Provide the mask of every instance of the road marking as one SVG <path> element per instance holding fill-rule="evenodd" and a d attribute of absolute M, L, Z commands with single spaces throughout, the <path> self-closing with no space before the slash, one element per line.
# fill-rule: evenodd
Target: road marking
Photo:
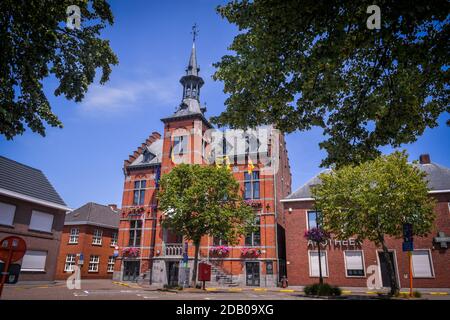
<path fill-rule="evenodd" d="M 377 294 L 377 292 L 369 291 L 367 291 L 366 294 Z"/>
<path fill-rule="evenodd" d="M 242 288 L 229 288 L 229 291 L 232 292 L 241 292 L 242 290 Z"/>
<path fill-rule="evenodd" d="M 352 292 L 353 291 L 347 290 L 342 290 L 342 294 L 351 294 Z"/>
<path fill-rule="evenodd" d="M 206 291 L 215 291 L 218 289 L 214 288 L 206 288 Z"/>
<path fill-rule="evenodd" d="M 292 289 L 280 289 L 279 292 L 294 292 L 294 290 Z"/>
<path fill-rule="evenodd" d="M 448 295 L 448 293 L 446 292 L 431 292 L 428 294 L 433 295 Z"/>
<path fill-rule="evenodd" d="M 264 292 L 268 290 L 265 288 L 255 288 L 252 290 L 257 291 L 264 291 Z"/>

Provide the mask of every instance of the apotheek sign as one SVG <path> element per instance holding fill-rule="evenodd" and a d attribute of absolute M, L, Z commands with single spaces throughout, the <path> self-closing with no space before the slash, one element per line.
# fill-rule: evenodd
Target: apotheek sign
<path fill-rule="evenodd" d="M 345 247 L 355 247 L 360 246 L 363 244 L 361 242 L 354 238 L 350 238 L 345 240 L 334 239 L 332 238 L 321 242 L 321 247 L 331 247 L 331 246 L 335 248 L 338 247 L 340 248 Z M 315 242 L 309 240 L 307 244 L 309 246 L 315 247 Z"/>

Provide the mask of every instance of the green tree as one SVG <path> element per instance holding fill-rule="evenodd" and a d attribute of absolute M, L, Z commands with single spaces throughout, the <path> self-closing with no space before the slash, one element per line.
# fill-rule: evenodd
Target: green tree
<path fill-rule="evenodd" d="M 100 83 L 104 84 L 109 78 L 111 71 L 111 65 L 115 65 L 119 62 L 109 45 L 109 41 L 99 38 L 100 32 L 107 24 L 113 25 L 113 15 L 106 0 L 72 0 L 60 1 L 38 0 L 17 1 L 13 0 L 1 0 L 0 6 L 0 133 L 9 139 L 24 132 L 26 126 L 45 137 L 45 122 L 52 127 L 62 127 L 62 123 L 53 112 L 44 92 L 43 79 L 51 75 L 57 79 L 59 84 L 54 93 L 57 97 L 62 94 L 69 100 L 81 101 L 95 77 L 97 68 L 101 68 L 102 72 Z M 70 29 L 66 27 L 67 16 L 66 9 L 72 5 L 77 5 L 81 12 L 81 29 Z"/>
<path fill-rule="evenodd" d="M 403 233 L 403 223 L 412 223 L 414 236 L 425 236 L 431 229 L 435 216 L 433 209 L 436 200 L 428 196 L 428 189 L 425 177 L 426 173 L 417 168 L 414 164 L 409 164 L 405 153 L 396 152 L 390 155 L 383 156 L 356 166 L 345 166 L 330 173 L 324 173 L 320 175 L 321 183 L 312 188 L 312 194 L 316 201 L 317 208 L 321 211 L 321 224 L 324 229 L 334 234 L 336 238 L 343 239 L 356 236 L 359 241 L 368 240 L 373 242 L 382 249 L 387 262 L 391 287 L 391 294 L 397 293 L 399 289 L 392 262 L 389 255 L 385 237 L 401 238 Z"/>
<path fill-rule="evenodd" d="M 212 166 L 207 166 L 180 164 L 162 177 L 158 196 L 160 209 L 164 211 L 163 226 L 193 242 L 195 248 L 193 274 L 192 282 L 196 285 L 198 259 L 201 238 L 206 235 L 216 237 L 232 243 L 237 242 L 240 236 L 252 230 L 252 226 L 255 219 L 255 214 L 252 208 L 244 203 L 240 194 L 239 184 L 234 178 L 231 172 L 224 167 L 220 168 Z"/>
<path fill-rule="evenodd" d="M 213 78 L 224 81 L 224 91 L 230 95 L 226 102 L 226 111 L 212 119 L 216 124 L 243 127 L 265 124 L 275 124 L 277 128 L 285 132 L 308 130 L 315 126 L 322 127 L 326 138 L 319 146 L 327 151 L 327 156 L 322 162 L 322 166 L 351 164 L 374 158 L 380 154 L 378 147 L 386 145 L 396 146 L 414 141 L 428 127 L 435 127 L 440 114 L 450 111 L 449 102 L 449 22 L 450 2 L 443 0 L 436 1 L 432 4 L 428 1 L 395 1 L 381 0 L 368 3 L 363 1 L 269 0 L 245 0 L 232 2 L 218 8 L 218 13 L 240 29 L 229 48 L 233 53 L 224 56 L 215 65 L 217 69 Z M 381 10 L 381 29 L 369 30 L 365 24 L 370 16 L 366 11 L 369 4 L 377 4 Z"/>

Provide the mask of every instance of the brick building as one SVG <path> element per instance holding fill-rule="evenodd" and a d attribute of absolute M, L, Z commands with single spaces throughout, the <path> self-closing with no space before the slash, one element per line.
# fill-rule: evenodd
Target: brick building
<path fill-rule="evenodd" d="M 0 240 L 7 236 L 17 236 L 25 239 L 27 250 L 23 259 L 17 262 L 22 265 L 19 281 L 54 281 L 58 253 L 65 212 L 70 210 L 66 205 L 42 171 L 0 156 Z"/>
<path fill-rule="evenodd" d="M 435 209 L 436 218 L 432 232 L 426 237 L 414 237 L 413 266 L 413 282 L 415 288 L 450 288 L 450 252 L 447 248 L 450 244 L 450 170 L 430 161 L 429 155 L 422 155 L 417 165 L 419 169 L 426 172 L 430 197 L 436 198 L 437 202 Z M 310 187 L 320 183 L 320 179 L 316 176 L 283 200 L 286 229 L 287 257 L 287 274 L 290 285 L 306 285 L 318 282 L 318 254 L 315 247 L 304 238 L 304 234 L 307 229 L 315 226 L 317 213 L 314 209 L 314 200 L 311 196 Z M 347 239 L 342 241 L 331 239 L 326 246 L 322 246 L 321 261 L 325 281 L 331 284 L 346 287 L 366 287 L 368 277 L 372 275 L 374 271 L 367 271 L 369 266 L 374 265 L 378 272 L 380 282 L 384 288 L 389 286 L 389 281 L 386 271 L 386 264 L 380 248 L 376 248 L 373 243 L 366 241 L 359 245 L 354 239 Z M 409 260 L 407 254 L 402 251 L 402 239 L 392 239 L 387 239 L 387 245 L 391 252 L 391 258 L 394 262 L 396 275 L 401 287 L 409 287 Z"/>
<path fill-rule="evenodd" d="M 148 279 L 154 284 L 180 285 L 187 272 L 192 273 L 194 246 L 160 225 L 162 214 L 157 205 L 156 193 L 159 177 L 168 172 L 178 163 L 173 157 L 182 158 L 183 162 L 216 165 L 205 161 L 205 157 L 217 157 L 206 152 L 212 143 L 208 133 L 213 127 L 205 116 L 206 108 L 200 105 L 200 90 L 204 82 L 199 75 L 194 42 L 186 72 L 180 81 L 183 87 L 182 102 L 174 114 L 162 120 L 164 127 L 163 136 L 154 131 L 125 162 L 123 168 L 125 177 L 119 233 L 120 254 L 116 261 L 114 278 L 126 281 L 136 280 L 139 275 Z M 280 134 L 269 138 L 268 148 L 256 149 L 247 148 L 234 153 L 233 157 L 224 160 L 241 186 L 244 198 L 254 207 L 258 217 L 255 222 L 259 227 L 257 231 L 242 238 L 238 245 L 230 247 L 227 254 L 220 256 L 215 249 L 220 245 L 227 245 L 219 239 L 204 237 L 200 245 L 200 261 L 206 261 L 211 264 L 213 273 L 212 282 L 227 285 L 272 286 L 277 284 L 280 266 L 283 270 L 285 253 L 283 246 L 278 246 L 277 238 L 283 239 L 284 230 L 278 217 L 282 212 L 280 200 L 290 193 L 291 177 L 284 137 Z M 263 156 L 277 163 L 277 170 L 262 170 L 267 164 L 262 162 Z M 189 269 L 182 269 L 181 259 L 186 246 L 189 258 L 188 263 Z M 231 149 L 228 138 L 224 137 L 220 142 L 223 150 Z M 254 139 L 247 134 L 246 139 Z M 270 132 L 273 128 L 267 127 Z"/>
<path fill-rule="evenodd" d="M 66 215 L 61 239 L 61 243 L 57 266 L 56 275 L 56 279 L 67 279 L 73 272 L 76 264 L 81 268 L 81 279 L 103 279 L 112 278 L 114 267 L 114 250 L 118 243 L 118 229 L 120 214 L 115 205 L 106 206 L 90 202 Z"/>

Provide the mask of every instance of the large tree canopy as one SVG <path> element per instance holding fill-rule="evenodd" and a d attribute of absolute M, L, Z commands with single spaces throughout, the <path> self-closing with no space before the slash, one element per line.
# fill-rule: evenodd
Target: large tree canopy
<path fill-rule="evenodd" d="M 226 102 L 227 110 L 213 120 L 216 124 L 242 127 L 271 124 L 284 131 L 307 130 L 315 126 L 322 126 L 326 139 L 319 145 L 329 153 L 321 165 L 356 163 L 376 157 L 379 153 L 378 147 L 385 145 L 397 146 L 413 141 L 428 127 L 436 127 L 438 115 L 449 110 L 449 20 L 450 4 L 447 0 L 433 1 L 374 1 L 370 2 L 354 1 L 245 0 L 232 2 L 218 8 L 218 13 L 241 30 L 229 48 L 236 54 L 224 56 L 216 65 L 215 79 L 224 81 L 224 91 L 230 95 Z M 367 6 L 377 4 L 381 10 L 381 29 L 368 30 L 366 23 L 371 14 L 367 12 Z"/>
<path fill-rule="evenodd" d="M 113 16 L 108 3 L 104 0 L 69 0 L 65 1 L 31 0 L 24 1 L 10 0 L 1 0 L 0 5 L 0 133 L 10 140 L 17 134 L 22 134 L 27 126 L 33 131 L 45 136 L 45 122 L 54 127 L 62 127 L 62 123 L 52 111 L 48 100 L 44 93 L 42 80 L 52 74 L 59 80 L 59 85 L 54 92 L 57 96 L 62 94 L 69 100 L 81 101 L 94 79 L 97 67 L 102 69 L 101 84 L 107 82 L 111 71 L 111 66 L 119 62 L 109 45 L 109 41 L 98 38 L 106 23 L 113 24 Z M 67 15 L 66 10 L 70 5 L 77 5 L 81 12 L 81 29 L 73 29 L 66 28 Z"/>
<path fill-rule="evenodd" d="M 233 243 L 237 242 L 240 236 L 253 230 L 253 225 L 256 216 L 252 208 L 242 200 L 239 184 L 228 169 L 224 167 L 207 166 L 180 164 L 162 176 L 158 197 L 159 201 L 159 208 L 165 212 L 162 224 L 177 234 L 181 235 L 194 242 L 195 250 L 193 277 L 194 285 L 196 280 L 198 255 L 201 237 L 208 235 Z"/>
<path fill-rule="evenodd" d="M 320 222 L 324 229 L 340 239 L 344 239 L 355 236 L 360 240 L 370 240 L 383 249 L 387 257 L 386 237 L 401 238 L 403 233 L 403 223 L 412 223 L 414 236 L 425 236 L 431 231 L 435 217 L 434 210 L 435 200 L 429 196 L 425 173 L 407 162 L 407 154 L 396 152 L 390 155 L 379 157 L 374 160 L 365 162 L 357 166 L 344 166 L 338 170 L 321 174 L 321 184 L 316 185 L 312 190 L 313 196 L 316 200 L 316 206 L 321 211 Z M 394 271 L 391 264 L 390 274 L 392 294 L 399 290 Z"/>

